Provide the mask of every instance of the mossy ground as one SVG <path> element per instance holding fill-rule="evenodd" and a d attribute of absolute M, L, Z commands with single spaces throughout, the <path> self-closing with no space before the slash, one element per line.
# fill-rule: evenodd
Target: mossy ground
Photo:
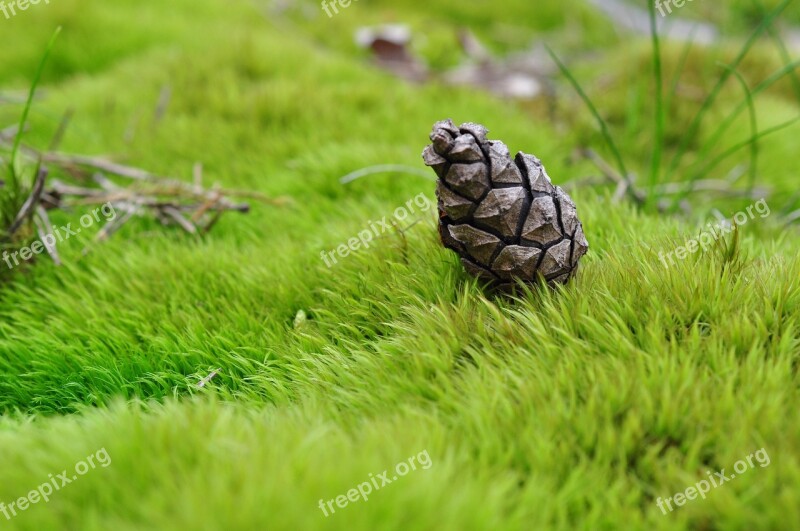
<path fill-rule="evenodd" d="M 513 149 L 533 152 L 543 160 L 558 185 L 597 172 L 587 163 L 566 163 L 576 145 L 602 146 L 598 131 L 570 88 L 559 80 L 557 112 L 511 103 L 471 89 L 409 85 L 371 67 L 352 43 L 352 31 L 361 24 L 407 21 L 421 37 L 414 48 L 437 69 L 459 62 L 454 33 L 468 25 L 500 54 L 526 47 L 535 37 L 578 59 L 573 66 L 607 119 L 632 169 L 643 176 L 649 164 L 653 96 L 647 40 L 616 33 L 605 18 L 588 5 L 546 1 L 479 2 L 362 0 L 329 20 L 314 1 L 279 15 L 266 3 L 177 0 L 168 2 L 52 0 L 0 23 L 0 83 L 6 90 L 25 91 L 51 30 L 64 26 L 31 118 L 27 142 L 46 147 L 67 107 L 76 111 L 61 149 L 68 152 L 121 155 L 130 164 L 189 180 L 194 162 L 202 162 L 207 181 L 294 199 L 290 207 L 256 206 L 248 216 L 226 215 L 210 234 L 197 241 L 143 219 L 130 223 L 107 243 L 81 257 L 89 233 L 62 244 L 63 268 L 44 260 L 20 271 L 0 289 L 0 500 L 7 504 L 104 446 L 113 460 L 9 521 L 0 515 L 0 529 L 800 529 L 799 235 L 779 224 L 778 211 L 796 190 L 796 125 L 760 143 L 759 184 L 773 186 L 772 216 L 755 219 L 740 230 L 741 250 L 732 265 L 721 248 L 695 254 L 667 270 L 658 258 L 698 233 L 714 208 L 730 216 L 752 201 L 695 199 L 692 219 L 640 212 L 628 204 L 611 204 L 611 189 L 580 188 L 573 194 L 591 246 L 577 281 L 558 291 L 532 289 L 515 302 L 487 297 L 436 239 L 434 213 L 423 213 L 329 269 L 319 257 L 422 192 L 434 199 L 431 182 L 412 176 L 385 173 L 342 186 L 339 176 L 373 164 L 395 163 L 423 167 L 420 154 L 432 122 L 446 117 L 484 123 Z M 744 35 L 732 32 L 720 47 L 693 49 L 671 111 L 667 139 L 676 144 L 698 102 L 690 95 L 708 90 Z M 772 464 L 757 468 L 665 516 L 654 500 L 672 495 L 763 447 Z M 434 463 L 325 518 L 317 506 L 426 449 Z M 788 81 L 757 99 L 760 129 L 798 115 L 798 100 Z M 782 63 L 772 44 L 764 39 L 741 69 L 753 86 Z M 736 28 L 752 27 L 747 2 L 729 2 L 703 13 Z M 722 117 L 741 97 L 740 86 L 730 82 L 713 113 Z M 731 145 L 749 136 L 746 112 L 722 144 Z M 157 121 L 153 112 L 165 85 L 173 94 L 165 116 Z M 668 77 L 679 63 L 681 44 L 665 44 Z M 0 104 L 0 126 L 17 120 L 22 105 Z M 711 175 L 719 179 L 748 158 L 746 149 Z M 195 384 L 217 367 L 222 371 L 202 390 Z M 56 222 L 74 222 L 82 212 L 60 214 Z M 702 6 L 697 1 L 680 10 L 681 17 Z"/>

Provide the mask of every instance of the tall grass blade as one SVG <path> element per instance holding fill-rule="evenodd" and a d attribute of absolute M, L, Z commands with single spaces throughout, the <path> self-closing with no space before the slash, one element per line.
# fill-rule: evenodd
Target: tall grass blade
<path fill-rule="evenodd" d="M 706 159 L 711 150 L 715 147 L 725 133 L 739 115 L 747 107 L 748 103 L 744 100 L 723 120 L 719 124 L 714 132 L 706 143 L 702 147 L 698 156 L 698 160 L 702 161 Z M 788 73 L 800 66 L 800 59 L 779 69 L 751 90 L 749 92 L 749 97 L 752 98 L 768 89 Z"/>
<path fill-rule="evenodd" d="M 732 74 L 728 69 L 718 80 L 716 84 L 704 101 L 700 109 L 690 124 L 668 168 L 668 174 L 673 173 L 679 166 L 690 144 L 696 136 L 703 119 L 712 106 L 724 85 Z M 731 69 L 736 69 L 758 39 L 774 21 L 785 9 L 792 0 L 785 0 L 766 16 L 744 44 L 733 62 L 729 65 Z"/>
<path fill-rule="evenodd" d="M 757 117 L 754 101 L 750 90 L 744 78 L 738 70 L 734 70 L 733 75 L 737 78 L 745 93 L 746 102 L 749 110 L 750 120 L 751 138 L 757 139 L 750 144 L 750 165 L 749 169 L 750 177 L 748 185 L 748 192 L 752 192 L 757 176 L 758 154 L 758 145 L 757 136 L 758 132 Z M 724 66 L 726 69 L 730 67 Z"/>
<path fill-rule="evenodd" d="M 752 92 L 748 86 L 746 81 L 741 74 L 736 70 L 732 70 L 731 74 L 736 77 L 742 87 L 745 94 L 745 101 L 749 109 L 751 136 L 747 143 L 750 147 L 750 161 L 748 169 L 749 175 L 748 186 L 747 190 L 749 196 L 754 187 L 757 175 L 758 155 L 758 136 L 757 115 Z M 692 190 L 692 185 L 707 173 L 698 172 L 692 175 L 684 192 L 681 194 L 676 195 L 671 206 L 672 210 L 676 209 L 681 200 Z M 720 63 L 721 67 L 727 70 L 731 70 L 729 66 L 724 64 Z M 703 155 L 699 160 L 707 160 Z"/>
<path fill-rule="evenodd" d="M 652 48 L 655 88 L 655 126 L 650 177 L 650 187 L 653 188 L 658 184 L 662 155 L 664 147 L 665 129 L 665 113 L 663 89 L 663 80 L 661 50 L 656 21 L 656 12 L 655 2 L 648 1 L 649 10 L 650 28 L 652 43 Z"/>
<path fill-rule="evenodd" d="M 773 127 L 764 130 L 746 140 L 732 146 L 713 159 L 700 171 L 693 176 L 690 182 L 696 180 L 712 171 L 723 161 L 741 149 L 763 138 L 786 128 L 800 121 L 800 116 L 799 116 Z"/>
<path fill-rule="evenodd" d="M 693 27 L 688 39 L 684 45 L 678 64 L 677 68 L 670 84 L 670 91 L 666 94 L 665 99 L 664 107 L 667 111 L 672 107 L 673 99 L 677 92 L 679 83 L 690 53 L 694 43 L 694 38 L 696 27 Z"/>
<path fill-rule="evenodd" d="M 562 73 L 570 82 L 573 87 L 590 111 L 599 125 L 602 134 L 606 142 L 614 157 L 621 175 L 625 178 L 629 176 L 628 172 L 618 149 L 611 135 L 606 122 L 600 115 L 593 103 L 571 72 L 552 50 L 549 46 L 545 46 L 547 51 Z"/>
<path fill-rule="evenodd" d="M 10 157 L 10 178 L 14 185 L 18 184 L 16 170 L 16 162 L 22 139 L 24 129 L 33 101 L 34 96 L 46 63 L 53 49 L 62 28 L 60 26 L 56 28 L 47 45 L 44 53 L 37 67 L 28 95 L 26 103 L 21 116 L 17 133 L 15 137 Z"/>
<path fill-rule="evenodd" d="M 774 40 L 779 53 L 785 65 L 791 64 L 792 60 L 791 56 L 778 30 L 774 26 L 770 26 L 768 29 L 769 36 Z M 792 83 L 799 105 L 800 103 L 800 78 L 793 69 L 790 73 Z M 767 11 L 763 4 L 760 0 L 752 0 L 761 15 L 765 15 Z"/>

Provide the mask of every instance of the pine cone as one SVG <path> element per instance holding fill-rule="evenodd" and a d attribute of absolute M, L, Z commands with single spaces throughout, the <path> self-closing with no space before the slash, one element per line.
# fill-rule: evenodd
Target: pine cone
<path fill-rule="evenodd" d="M 501 289 L 512 287 L 517 278 L 532 284 L 542 277 L 550 284 L 567 282 L 577 271 L 578 261 L 589 249 L 573 200 L 560 188 L 553 185 L 539 158 L 520 152 L 513 161 L 504 142 L 487 140 L 488 131 L 482 124 L 466 123 L 457 128 L 450 119 L 435 123 L 430 138 L 432 142 L 423 152 L 424 163 L 433 168 L 439 178 L 436 191 L 440 216 L 439 231 L 444 246 L 458 253 L 464 266 L 469 273 Z"/>

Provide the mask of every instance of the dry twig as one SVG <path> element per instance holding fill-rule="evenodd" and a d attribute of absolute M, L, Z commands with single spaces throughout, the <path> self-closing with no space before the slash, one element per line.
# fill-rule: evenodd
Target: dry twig
<path fill-rule="evenodd" d="M 57 266 L 63 265 L 61 261 L 56 248 L 55 238 L 53 236 L 54 231 L 46 210 L 40 203 L 36 208 L 37 217 L 34 218 L 38 235 L 45 248 L 52 259 Z M 52 238 L 46 238 L 49 234 Z"/>
<path fill-rule="evenodd" d="M 21 226 L 25 219 L 29 219 L 39 202 L 43 189 L 46 177 L 48 172 L 46 168 L 42 166 L 38 172 L 30 195 L 23 204 L 19 212 L 9 228 L 5 237 L 9 241 Z"/>

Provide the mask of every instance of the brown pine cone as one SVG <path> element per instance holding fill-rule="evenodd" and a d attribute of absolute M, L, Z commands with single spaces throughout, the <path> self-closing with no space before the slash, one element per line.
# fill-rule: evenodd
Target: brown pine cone
<path fill-rule="evenodd" d="M 513 161 L 504 142 L 487 140 L 488 129 L 481 125 L 468 122 L 457 128 L 450 119 L 436 123 L 430 136 L 432 143 L 423 152 L 424 163 L 433 168 L 439 178 L 436 191 L 440 216 L 439 231 L 444 246 L 458 253 L 464 266 L 469 273 L 499 288 L 510 288 L 518 278 L 531 284 L 542 276 L 550 284 L 565 283 L 576 273 L 579 259 L 587 252 L 588 246 L 573 200 L 559 187 L 553 186 L 539 158 L 520 152 Z"/>

